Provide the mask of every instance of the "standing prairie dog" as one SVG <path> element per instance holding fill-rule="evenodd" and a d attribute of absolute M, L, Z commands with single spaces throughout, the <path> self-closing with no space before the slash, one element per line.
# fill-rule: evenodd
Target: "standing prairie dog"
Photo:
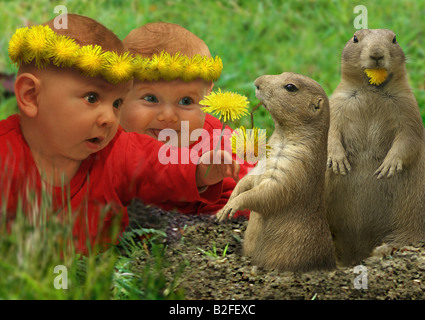
<path fill-rule="evenodd" d="M 277 269 L 281 271 L 297 271 L 304 272 L 316 269 L 332 269 L 336 266 L 332 241 L 325 214 L 324 191 L 327 151 L 327 137 L 329 126 L 329 103 L 325 92 L 317 82 L 305 76 L 292 73 L 285 73 L 275 76 L 262 76 L 255 81 L 257 97 L 270 113 L 275 123 L 275 129 L 267 144 L 271 147 L 268 157 L 261 158 L 256 167 L 237 184 L 227 204 L 216 216 L 220 221 L 239 210 L 246 209 L 251 210 L 250 217 L 244 239 L 244 253 L 251 257 L 253 264 L 269 269 Z"/>
<path fill-rule="evenodd" d="M 326 178 L 326 197 L 328 221 L 334 238 L 337 258 L 344 265 L 357 264 L 371 253 L 374 247 L 384 242 L 394 242 L 400 244 L 405 244 L 425 239 L 425 141 L 424 128 L 417 103 L 408 83 L 404 52 L 398 43 L 395 34 L 390 30 L 358 30 L 347 43 L 342 53 L 341 80 L 330 100 L 330 112 L 331 116 L 328 145 L 328 167 Z M 372 69 L 374 73 L 379 68 L 378 80 L 368 77 L 365 71 Z"/>

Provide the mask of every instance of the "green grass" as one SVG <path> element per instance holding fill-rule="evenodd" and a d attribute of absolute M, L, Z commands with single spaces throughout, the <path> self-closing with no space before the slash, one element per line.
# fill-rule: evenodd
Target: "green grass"
<path fill-rule="evenodd" d="M 205 250 L 201 248 L 198 248 L 199 251 L 204 254 L 212 258 L 225 258 L 226 256 L 229 245 L 229 243 L 226 244 L 224 248 L 224 249 L 220 250 L 222 251 L 221 256 L 218 252 L 216 245 L 216 243 L 214 242 L 211 250 Z"/>
<path fill-rule="evenodd" d="M 72 231 L 69 225 L 57 222 L 52 219 L 39 219 L 45 215 L 41 213 L 37 215 L 36 222 L 32 222 L 19 211 L 10 233 L 6 231 L 4 223 L 0 223 L 0 251 L 1 255 L 0 266 L 0 300 L 19 299 L 56 300 L 65 299 L 74 300 L 78 299 L 115 300 L 142 299 L 150 300 L 171 299 L 184 299 L 184 293 L 178 286 L 179 277 L 185 266 L 181 266 L 174 278 L 170 280 L 166 279 L 163 269 L 167 264 L 165 257 L 166 248 L 156 242 L 154 238 L 143 241 L 137 240 L 137 236 L 144 233 L 146 229 L 138 229 L 124 233 L 119 244 L 103 252 L 84 256 L 78 254 L 67 244 L 72 243 Z M 149 255 L 152 259 L 141 268 L 136 265 L 137 260 L 144 255 Z M 156 233 L 157 237 L 164 237 L 160 232 L 149 230 L 149 234 Z M 54 270 L 58 266 L 65 267 L 66 273 L 61 270 Z M 67 288 L 62 287 L 66 282 Z"/>
<path fill-rule="evenodd" d="M 246 95 L 251 103 L 251 108 L 258 103 L 253 85 L 256 78 L 265 74 L 279 74 L 287 70 L 307 75 L 319 82 L 330 96 L 340 80 L 340 54 L 346 42 L 353 34 L 354 4 L 350 1 L 332 1 L 230 0 L 222 1 L 210 0 L 131 0 L 127 1 L 109 0 L 11 1 L 0 0 L 0 72 L 15 73 L 17 69 L 10 63 L 7 53 L 8 41 L 16 29 L 27 24 L 42 23 L 55 17 L 53 10 L 56 5 L 65 5 L 69 12 L 79 13 L 96 19 L 114 31 L 122 39 L 132 29 L 151 21 L 166 21 L 180 24 L 205 40 L 213 55 L 221 56 L 224 66 L 222 75 L 215 87 L 233 91 Z M 172 299 L 185 297 L 178 289 L 178 273 L 172 281 L 165 279 L 162 269 L 166 267 L 165 248 L 153 241 L 144 242 L 136 241 L 137 236 L 146 231 L 142 229 L 124 235 L 120 246 L 112 248 L 104 253 L 81 257 L 64 244 L 72 235 L 69 227 L 42 218 L 45 212 L 41 212 L 37 225 L 30 223 L 19 214 L 11 234 L 5 231 L 5 223 L 0 220 L 0 299 Z M 397 32 L 397 38 L 409 59 L 408 65 L 409 79 L 425 119 L 425 108 L 424 72 L 425 68 L 425 0 L 378 0 L 367 3 L 369 28 L 388 28 Z M 53 271 L 56 265 L 65 265 L 68 270 L 68 290 L 55 289 L 53 284 L 57 275 Z M 0 91 L 0 120 L 17 111 L 15 98 L 3 98 Z M 272 133 L 273 123 L 264 109 L 260 108 L 255 114 L 255 125 Z M 154 258 L 141 269 L 135 265 L 136 258 L 148 253 Z M 240 125 L 250 126 L 250 117 L 248 116 L 230 125 L 234 128 Z M 218 256 L 215 246 L 207 254 Z M 165 235 L 151 231 L 159 238 Z"/>
<path fill-rule="evenodd" d="M 74 245 L 72 212 L 63 212 L 61 220 L 55 218 L 60 214 L 52 210 L 52 195 L 46 190 L 42 190 L 40 206 L 32 205 L 26 214 L 19 204 L 12 224 L 8 220 L 5 214 L 0 214 L 0 300 L 19 299 L 55 300 L 64 299 L 74 300 L 79 299 L 113 300 L 130 299 L 184 299 L 184 292 L 178 288 L 178 279 L 186 265 L 182 264 L 173 279 L 166 279 L 163 269 L 167 264 L 165 257 L 166 249 L 161 243 L 166 234 L 160 231 L 152 229 L 136 228 L 123 233 L 118 244 L 105 249 L 93 248 L 88 255 L 81 255 L 76 252 Z M 141 269 L 136 262 L 144 256 L 149 256 L 148 262 Z M 29 203 L 36 203 L 35 198 L 29 194 Z M 5 207 L 0 209 L 6 212 Z"/>

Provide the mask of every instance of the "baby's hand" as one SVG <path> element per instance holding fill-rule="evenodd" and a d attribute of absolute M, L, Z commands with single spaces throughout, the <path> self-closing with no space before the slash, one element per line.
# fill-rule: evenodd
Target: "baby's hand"
<path fill-rule="evenodd" d="M 237 183 L 239 180 L 239 176 L 240 166 L 232 157 L 228 152 L 221 150 L 216 151 L 210 151 L 202 155 L 200 159 L 200 163 L 197 165 L 196 174 L 196 182 L 198 187 L 213 185 L 221 181 L 226 177 L 232 177 Z"/>

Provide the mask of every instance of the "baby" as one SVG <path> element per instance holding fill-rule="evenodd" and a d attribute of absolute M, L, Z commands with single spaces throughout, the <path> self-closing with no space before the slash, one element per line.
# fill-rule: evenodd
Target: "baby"
<path fill-rule="evenodd" d="M 77 251 L 85 253 L 96 244 L 115 243 L 117 238 L 112 235 L 112 231 L 118 224 L 118 236 L 123 232 L 128 223 L 127 207 L 135 196 L 150 204 L 166 201 L 197 201 L 201 203 L 214 203 L 219 199 L 224 177 L 238 178 L 238 164 L 224 160 L 231 155 L 224 152 L 217 153 L 223 163 L 208 164 L 213 153 L 206 154 L 199 158 L 197 164 L 162 165 L 158 156 L 163 143 L 146 135 L 124 132 L 119 127 L 122 106 L 132 88 L 133 66 L 132 58 L 115 34 L 94 20 L 80 15 L 68 14 L 68 29 L 55 30 L 51 21 L 44 25 L 18 29 L 10 41 L 9 56 L 19 67 L 15 85 L 15 93 L 20 113 L 0 122 L 0 214 L 7 214 L 7 221 L 12 221 L 17 212 L 32 213 L 40 211 L 40 204 L 46 195 L 51 197 L 50 207 L 43 209 L 60 218 L 66 218 L 69 212 L 73 213 L 75 244 Z M 201 195 L 198 190 L 207 188 Z"/>
<path fill-rule="evenodd" d="M 168 143 L 183 147 L 188 145 L 191 150 L 205 139 L 194 134 L 196 130 L 203 129 L 209 134 L 207 150 L 214 150 L 223 125 L 219 120 L 203 111 L 199 102 L 212 91 L 215 82 L 220 75 L 222 66 L 219 58 L 212 59 L 209 49 L 204 41 L 188 30 L 176 24 L 158 22 L 147 24 L 131 31 L 123 41 L 126 46 L 133 55 L 150 58 L 168 54 L 174 59 L 185 57 L 191 59 L 198 58 L 210 67 L 218 69 L 212 76 L 204 75 L 193 77 L 185 73 L 181 76 L 174 76 L 171 67 L 168 73 L 157 72 L 149 77 L 137 77 L 137 69 L 132 89 L 122 108 L 121 125 L 125 131 L 134 132 L 145 134 L 162 141 L 166 141 L 168 134 L 164 134 L 164 138 L 159 134 L 172 131 L 177 139 L 172 139 Z M 169 210 L 176 209 L 183 213 L 215 213 L 225 205 L 235 185 L 235 180 L 225 178 L 223 182 L 223 189 L 219 200 L 214 204 L 197 201 L 168 201 L 159 205 L 164 209 Z M 232 130 L 227 126 L 222 141 L 222 149 L 229 151 L 224 145 L 231 146 L 228 143 Z M 240 167 L 239 178 L 243 177 L 254 166 L 244 162 Z M 249 212 L 245 211 L 235 214 L 248 216 Z"/>

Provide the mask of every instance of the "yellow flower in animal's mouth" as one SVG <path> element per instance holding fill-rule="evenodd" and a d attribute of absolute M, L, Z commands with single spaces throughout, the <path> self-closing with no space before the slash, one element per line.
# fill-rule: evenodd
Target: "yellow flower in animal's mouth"
<path fill-rule="evenodd" d="M 386 69 L 365 69 L 365 72 L 369 79 L 369 83 L 373 85 L 377 85 L 378 86 L 383 83 L 386 79 L 388 75 Z"/>

